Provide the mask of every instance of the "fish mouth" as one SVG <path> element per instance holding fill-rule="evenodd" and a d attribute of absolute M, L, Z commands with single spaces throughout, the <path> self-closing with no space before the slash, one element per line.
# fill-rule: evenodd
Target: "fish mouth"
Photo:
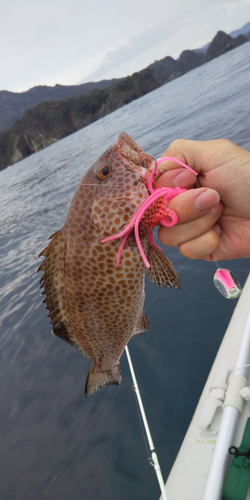
<path fill-rule="evenodd" d="M 119 136 L 117 143 L 118 148 L 120 153 L 126 161 L 125 163 L 125 167 L 132 171 L 140 174 L 143 182 L 147 185 L 148 178 L 152 170 L 155 166 L 155 159 L 143 151 L 138 145 L 127 133 L 123 132 Z"/>

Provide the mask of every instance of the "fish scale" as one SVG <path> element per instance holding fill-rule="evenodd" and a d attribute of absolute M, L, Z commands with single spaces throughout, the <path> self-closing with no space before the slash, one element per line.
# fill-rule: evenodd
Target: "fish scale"
<path fill-rule="evenodd" d="M 148 232 L 149 231 L 153 229 L 160 221 L 162 218 L 167 216 L 168 214 L 168 209 L 167 202 L 164 197 L 164 195 L 161 196 L 161 197 L 156 200 L 155 201 L 152 205 L 151 204 L 144 213 L 140 220 L 140 225 L 146 228 Z"/>

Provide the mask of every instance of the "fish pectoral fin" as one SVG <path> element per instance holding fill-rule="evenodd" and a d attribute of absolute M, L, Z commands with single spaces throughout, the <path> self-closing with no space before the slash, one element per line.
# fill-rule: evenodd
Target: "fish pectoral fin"
<path fill-rule="evenodd" d="M 135 331 L 133 335 L 138 335 L 143 333 L 147 331 L 147 326 L 148 328 L 149 324 L 147 316 L 146 316 L 143 312 L 138 322 L 137 323 Z"/>
<path fill-rule="evenodd" d="M 120 362 L 111 370 L 101 371 L 93 364 L 90 369 L 87 378 L 85 388 L 85 396 L 87 397 L 101 388 L 108 385 L 120 385 L 122 378 L 120 367 Z"/>
<path fill-rule="evenodd" d="M 150 243 L 148 253 L 148 260 L 150 264 L 150 268 L 147 271 L 150 280 L 159 286 L 164 287 L 180 288 L 179 276 L 177 272 L 174 268 L 170 260 L 166 256 L 165 254 Z"/>

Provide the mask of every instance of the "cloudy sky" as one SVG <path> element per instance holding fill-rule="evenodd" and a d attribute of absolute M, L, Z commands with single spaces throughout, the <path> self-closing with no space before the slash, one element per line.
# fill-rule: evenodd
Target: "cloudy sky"
<path fill-rule="evenodd" d="M 0 90 L 20 92 L 37 85 L 47 85 L 52 86 L 58 83 L 67 85 L 125 76 L 142 69 L 151 63 L 168 55 L 177 58 L 182 50 L 198 48 L 209 42 L 220 29 L 229 32 L 239 28 L 250 21 L 250 0 L 42 0 L 2 0 L 0 10 Z"/>

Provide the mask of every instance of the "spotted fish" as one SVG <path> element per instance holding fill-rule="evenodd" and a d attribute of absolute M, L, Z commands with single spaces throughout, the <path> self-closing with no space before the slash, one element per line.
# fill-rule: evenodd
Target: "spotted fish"
<path fill-rule="evenodd" d="M 152 244 L 149 233 L 164 214 L 157 199 L 144 214 L 139 229 L 141 245 L 150 265 L 147 270 L 137 246 L 134 231 L 130 233 L 124 245 L 119 264 L 117 265 L 117 253 L 121 242 L 117 239 L 102 243 L 110 235 L 121 232 L 131 220 L 141 205 L 149 196 L 147 185 L 148 177 L 155 164 L 155 160 L 141 149 L 126 133 L 122 133 L 114 145 L 103 154 L 86 172 L 77 188 L 70 205 L 65 223 L 62 229 L 51 236 L 49 245 L 40 253 L 46 258 L 38 269 L 44 271 L 40 282 L 44 290 L 46 307 L 49 311 L 54 334 L 77 348 L 84 356 L 92 359 L 93 363 L 88 374 L 85 389 L 86 396 L 109 384 L 119 385 L 121 381 L 120 358 L 126 345 L 132 336 L 146 332 L 149 322 L 143 312 L 145 271 L 148 272 L 149 278 L 159 286 L 179 287 L 179 277 L 171 263 L 163 253 Z M 161 210 L 161 214 L 158 219 L 153 216 Z"/>

